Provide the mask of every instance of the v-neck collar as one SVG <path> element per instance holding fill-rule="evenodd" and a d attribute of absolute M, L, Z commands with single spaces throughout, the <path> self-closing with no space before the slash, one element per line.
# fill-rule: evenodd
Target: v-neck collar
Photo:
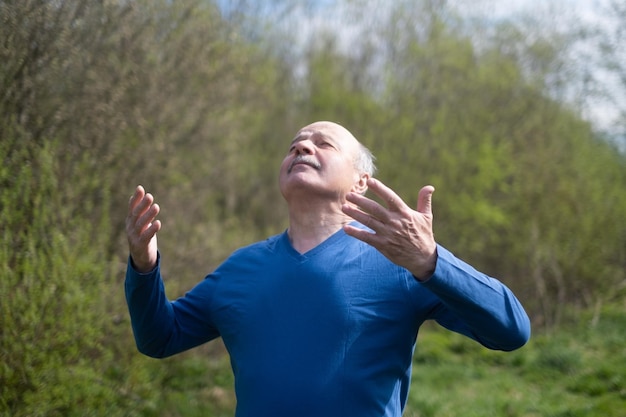
<path fill-rule="evenodd" d="M 314 257 L 318 254 L 324 251 L 327 247 L 331 246 L 345 238 L 347 236 L 341 227 L 340 229 L 331 235 L 319 244 L 311 249 L 304 253 L 300 253 L 293 247 L 289 238 L 287 230 L 281 235 L 280 241 L 285 250 L 290 256 L 290 257 L 299 262 L 304 262 Z"/>

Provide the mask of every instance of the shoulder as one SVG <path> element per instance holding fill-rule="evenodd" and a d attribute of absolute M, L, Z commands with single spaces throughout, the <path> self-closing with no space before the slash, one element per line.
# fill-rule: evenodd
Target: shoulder
<path fill-rule="evenodd" d="M 279 252 L 277 247 L 282 235 L 280 234 L 268 238 L 242 247 L 232 252 L 218 268 L 217 271 L 237 269 L 245 269 L 259 267 L 260 264 L 265 264 L 276 258 L 276 253 Z"/>
<path fill-rule="evenodd" d="M 255 242 L 242 247 L 236 250 L 231 254 L 229 258 L 237 257 L 264 256 L 270 253 L 276 253 L 277 245 L 283 234 L 279 234 L 269 237 L 264 240 Z"/>

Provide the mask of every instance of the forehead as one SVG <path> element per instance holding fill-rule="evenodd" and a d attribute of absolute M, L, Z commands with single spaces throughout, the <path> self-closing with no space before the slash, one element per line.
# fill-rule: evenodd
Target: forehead
<path fill-rule="evenodd" d="M 298 131 L 293 141 L 294 142 L 311 137 L 318 136 L 331 140 L 338 144 L 349 145 L 356 145 L 358 142 L 354 136 L 346 129 L 342 126 L 332 122 L 316 122 L 304 127 Z"/>

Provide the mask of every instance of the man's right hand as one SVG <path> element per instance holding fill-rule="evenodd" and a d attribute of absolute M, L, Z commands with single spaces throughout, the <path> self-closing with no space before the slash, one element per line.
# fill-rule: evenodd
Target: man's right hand
<path fill-rule="evenodd" d="M 128 214 L 125 222 L 130 254 L 134 268 L 139 272 L 149 272 L 155 268 L 157 264 L 157 241 L 156 234 L 161 228 L 161 224 L 160 220 L 154 220 L 160 211 L 160 207 L 154 203 L 154 197 L 150 194 L 145 192 L 143 187 L 139 184 L 129 202 Z"/>

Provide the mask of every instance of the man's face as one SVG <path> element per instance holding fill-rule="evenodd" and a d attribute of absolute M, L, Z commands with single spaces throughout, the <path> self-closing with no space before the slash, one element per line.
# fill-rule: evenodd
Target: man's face
<path fill-rule="evenodd" d="M 290 196 L 306 194 L 324 194 L 332 198 L 343 198 L 347 192 L 351 191 L 359 181 L 359 174 L 355 167 L 355 158 L 359 149 L 359 144 L 349 131 L 337 124 L 329 122 L 317 122 L 301 129 L 296 135 L 289 147 L 288 152 L 281 165 L 279 177 L 280 188 L 284 197 L 288 200 Z"/>

